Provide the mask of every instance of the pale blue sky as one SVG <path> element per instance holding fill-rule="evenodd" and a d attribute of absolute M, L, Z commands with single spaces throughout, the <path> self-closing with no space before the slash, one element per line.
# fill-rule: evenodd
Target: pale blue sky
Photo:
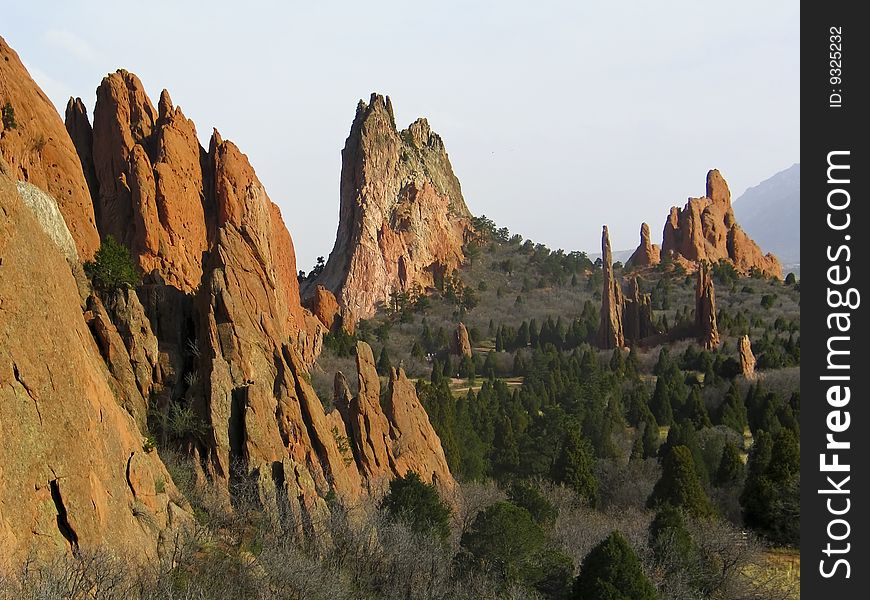
<path fill-rule="evenodd" d="M 799 160 L 799 2 L 779 1 L 546 2 L 373 1 L 361 2 L 174 2 L 124 3 L 96 1 L 6 3 L 0 30 L 53 101 L 62 109 L 69 95 L 81 96 L 92 114 L 95 88 L 106 73 L 122 67 L 139 74 L 154 103 L 164 87 L 195 123 L 205 144 L 213 126 L 246 152 L 273 200 L 279 204 L 296 245 L 299 267 L 307 270 L 332 248 L 338 218 L 340 155 L 358 101 L 377 91 L 391 96 L 400 128 L 423 115 L 444 139 L 470 209 L 548 246 L 597 252 L 601 225 L 608 223 L 615 250 L 635 247 L 641 220 L 649 222 L 657 244 L 668 208 L 703 193 L 706 170 L 720 168 L 734 196 Z"/>

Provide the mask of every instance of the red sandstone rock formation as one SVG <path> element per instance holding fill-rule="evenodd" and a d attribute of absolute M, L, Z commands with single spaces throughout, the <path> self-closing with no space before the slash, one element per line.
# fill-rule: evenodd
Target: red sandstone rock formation
<path fill-rule="evenodd" d="M 0 154 L 9 165 L 12 179 L 21 180 L 34 184 L 55 199 L 76 245 L 81 260 L 90 259 L 99 246 L 99 241 L 91 198 L 80 161 L 75 148 L 54 106 L 32 79 L 15 52 L 0 36 L 0 106 L 7 115 L 0 123 Z"/>
<path fill-rule="evenodd" d="M 602 296 L 601 317 L 598 335 L 598 343 L 600 348 L 605 349 L 621 348 L 625 346 L 625 342 L 623 326 L 623 297 L 621 287 L 614 275 L 612 265 L 612 253 L 607 226 L 603 226 L 602 235 L 603 283 Z"/>
<path fill-rule="evenodd" d="M 209 249 L 216 213 L 211 204 L 208 175 L 203 168 L 206 155 L 197 138 L 195 126 L 178 108 L 174 108 L 167 92 L 161 94 L 158 111 L 154 109 L 138 77 L 124 70 L 106 76 L 97 90 L 97 102 L 94 111 L 92 158 L 99 192 L 95 200 L 95 211 L 101 236 L 111 235 L 129 247 L 143 272 L 157 271 L 167 283 L 187 292 L 196 289 L 202 278 L 202 254 Z M 79 124 L 70 123 L 70 129 L 77 131 L 79 137 L 86 138 L 85 116 L 78 111 L 71 111 Z M 87 149 L 86 140 L 76 145 Z M 81 160 L 88 162 L 86 153 Z"/>
<path fill-rule="evenodd" d="M 690 198 L 682 210 L 672 207 L 663 230 L 662 256 L 667 256 L 689 268 L 693 268 L 694 264 L 701 261 L 715 263 L 721 260 L 729 260 L 741 274 L 747 274 L 753 269 L 757 269 L 769 276 L 782 278 L 782 266 L 773 254 L 763 255 L 757 244 L 748 237 L 737 224 L 732 210 L 729 188 L 717 169 L 707 173 L 706 196 L 699 198 Z"/>
<path fill-rule="evenodd" d="M 60 551 L 110 549 L 135 561 L 155 560 L 168 528 L 180 527 L 192 519 L 181 507 L 186 505 L 156 453 L 147 451 L 135 422 L 113 394 L 110 375 L 82 315 L 77 284 L 66 260 L 18 196 L 12 181 L 0 175 L 0 340 L 0 420 L 5 426 L 0 442 L 0 543 L 4 557 L 14 564 L 33 552 L 49 555 Z"/>
<path fill-rule="evenodd" d="M 717 324 L 714 286 L 709 268 L 706 263 L 700 262 L 697 274 L 695 315 L 697 332 L 699 343 L 706 349 L 713 349 L 719 346 L 720 340 Z"/>
<path fill-rule="evenodd" d="M 334 295 L 327 289 L 321 285 L 317 285 L 314 294 L 312 302 L 312 312 L 328 330 L 332 330 L 337 318 L 340 317 L 340 308 Z"/>
<path fill-rule="evenodd" d="M 461 357 L 472 357 L 472 350 L 468 331 L 464 323 L 459 323 L 456 328 L 452 342 L 452 353 Z"/>
<path fill-rule="evenodd" d="M 471 231 L 470 216 L 440 136 L 431 131 L 425 119 L 416 120 L 407 130 L 397 131 L 389 98 L 373 94 L 368 105 L 361 101 L 342 155 L 340 219 L 335 244 L 322 274 L 315 283 L 323 285 L 334 293 L 342 309 L 345 326 L 352 326 L 358 319 L 371 317 L 380 303 L 386 302 L 393 291 L 409 291 L 416 287 L 432 287 L 437 279 L 459 267 L 463 260 L 462 246 Z M 312 295 L 314 287 L 312 283 L 304 295 Z"/>
<path fill-rule="evenodd" d="M 377 373 L 373 354 L 369 345 L 358 341 L 356 354 L 359 388 L 359 394 L 351 399 L 344 376 L 336 377 L 336 405 L 345 422 L 347 431 L 359 469 L 372 489 L 381 488 L 388 480 L 414 470 L 424 481 L 437 483 L 444 492 L 451 492 L 456 484 L 449 470 L 440 440 L 432 427 L 425 410 L 417 397 L 414 384 L 409 381 L 401 368 L 392 370 L 384 411 L 380 403 L 381 383 Z"/>
<path fill-rule="evenodd" d="M 743 335 L 739 341 L 739 349 L 741 372 L 746 379 L 754 379 L 755 375 L 756 359 L 751 348 L 751 343 L 748 335 Z"/>
<path fill-rule="evenodd" d="M 640 234 L 640 243 L 638 247 L 626 263 L 626 266 L 634 268 L 641 268 L 654 266 L 660 264 L 660 246 L 651 243 L 649 227 L 647 223 L 642 223 Z"/>
<path fill-rule="evenodd" d="M 360 492 L 362 482 L 355 468 L 345 464 L 316 394 L 306 380 L 302 360 L 289 342 L 291 308 L 276 276 L 277 271 L 269 235 L 271 212 L 267 197 L 260 194 L 246 195 L 251 188 L 239 178 L 225 178 L 223 183 L 229 186 L 219 194 L 222 220 L 205 274 L 198 301 L 203 357 L 200 380 L 204 382 L 204 408 L 213 435 L 205 451 L 210 457 L 211 476 L 226 483 L 235 477 L 253 477 L 259 482 L 260 498 L 266 510 L 279 511 L 276 498 L 286 496 L 294 515 L 314 515 L 326 509 L 322 497 L 332 490 L 344 496 Z M 234 152 L 233 148 L 226 148 L 216 156 Z"/>

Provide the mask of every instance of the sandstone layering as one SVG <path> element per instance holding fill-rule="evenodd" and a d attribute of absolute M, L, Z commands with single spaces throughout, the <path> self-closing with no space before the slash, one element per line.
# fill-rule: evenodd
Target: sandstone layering
<path fill-rule="evenodd" d="M 342 156 L 339 224 L 335 244 L 323 272 L 315 281 L 334 293 L 342 310 L 345 324 L 350 326 L 361 318 L 371 318 L 379 304 L 387 301 L 392 291 L 410 292 L 435 286 L 437 281 L 460 266 L 463 260 L 463 245 L 472 231 L 469 213 L 441 138 L 431 130 L 426 119 L 419 119 L 402 131 L 397 130 L 389 97 L 373 94 L 368 104 L 360 101 Z M 307 297 L 315 290 L 310 284 Z"/>

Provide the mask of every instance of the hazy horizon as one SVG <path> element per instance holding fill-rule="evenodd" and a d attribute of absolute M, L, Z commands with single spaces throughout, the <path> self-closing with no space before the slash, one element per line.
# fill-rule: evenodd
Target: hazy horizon
<path fill-rule="evenodd" d="M 248 2 L 242 12 L 235 3 L 213 2 L 206 12 L 160 0 L 145 12 L 104 2 L 70 2 L 47 9 L 44 2 L 7 6 L 5 17 L 15 28 L 2 33 L 61 112 L 69 96 L 81 96 L 92 116 L 96 88 L 103 76 L 121 67 L 138 74 L 154 103 L 164 87 L 194 123 L 204 144 L 214 126 L 246 152 L 273 201 L 280 206 L 296 247 L 298 269 L 310 270 L 316 257 L 329 255 L 338 220 L 340 156 L 358 102 L 375 91 L 392 97 L 399 129 L 423 115 L 442 137 L 471 212 L 553 248 L 599 251 L 601 224 L 608 224 L 615 250 L 636 247 L 641 222 L 648 222 L 656 244 L 669 207 L 703 194 L 706 170 L 718 168 L 729 183 L 733 197 L 799 161 L 799 6 L 794 2 L 732 3 L 724 10 L 688 2 L 587 7 L 556 1 L 530 8 L 518 2 L 486 2 L 473 6 L 451 1 L 412 6 L 390 1 L 377 6 L 340 2 L 328 6 Z"/>

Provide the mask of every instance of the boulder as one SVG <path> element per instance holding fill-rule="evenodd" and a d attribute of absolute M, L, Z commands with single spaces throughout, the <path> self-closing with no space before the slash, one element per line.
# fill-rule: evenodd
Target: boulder
<path fill-rule="evenodd" d="M 315 289 L 312 304 L 312 309 L 313 313 L 324 326 L 326 329 L 331 331 L 337 319 L 340 315 L 340 309 L 337 301 L 334 295 L 322 285 L 317 285 Z"/>

